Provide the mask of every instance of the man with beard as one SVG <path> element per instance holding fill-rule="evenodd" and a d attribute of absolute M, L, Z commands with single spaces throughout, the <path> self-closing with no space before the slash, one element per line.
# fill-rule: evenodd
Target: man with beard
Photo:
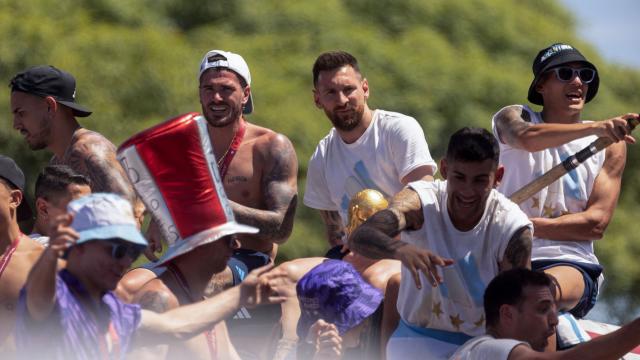
<path fill-rule="evenodd" d="M 323 110 L 334 126 L 326 137 L 321 140 L 309 162 L 304 200 L 305 205 L 319 210 L 326 227 L 328 240 L 335 254 L 344 245 L 349 201 L 358 191 L 368 188 L 380 191 L 385 197 L 389 197 L 401 190 L 409 182 L 432 176 L 436 170 L 436 164 L 431 157 L 422 129 L 416 120 L 402 114 L 380 110 L 373 110 L 368 107 L 369 87 L 367 79 L 361 74 L 356 58 L 345 51 L 334 51 L 321 54 L 316 60 L 313 67 L 314 100 L 317 107 Z"/>
<path fill-rule="evenodd" d="M 251 270 L 266 265 L 275 259 L 278 245 L 284 243 L 291 234 L 297 200 L 297 160 L 294 148 L 288 138 L 271 130 L 248 122 L 244 117 L 253 111 L 254 106 L 251 88 L 251 76 L 247 63 L 240 55 L 222 50 L 210 50 L 202 59 L 199 70 L 199 93 L 202 110 L 225 192 L 237 221 L 259 229 L 259 234 L 238 234 L 237 238 L 242 247 L 235 250 L 224 271 L 214 275 L 208 287 L 204 292 L 207 297 L 233 285 L 238 285 Z M 279 311 L 265 311 L 261 314 L 242 308 L 236 317 L 227 324 L 237 349 L 251 354 L 240 354 L 245 359 L 264 349 L 261 343 L 267 340 L 269 332 L 279 317 Z M 130 271 L 120 285 L 118 293 L 123 299 L 131 300 L 140 287 L 155 276 L 152 272 L 141 268 Z M 150 241 L 158 244 L 159 226 L 151 224 Z"/>
<path fill-rule="evenodd" d="M 112 192 L 122 195 L 134 203 L 135 196 L 132 188 L 115 156 L 116 148 L 110 141 L 100 134 L 81 127 L 75 117 L 88 117 L 92 112 L 76 103 L 76 82 L 73 75 L 49 65 L 38 65 L 16 74 L 10 82 L 11 92 L 11 108 L 13 115 L 13 127 L 23 135 L 29 147 L 33 150 L 49 149 L 53 154 L 49 164 L 56 165 L 67 165 L 77 172 L 88 177 L 91 181 L 91 187 L 94 192 Z"/>
<path fill-rule="evenodd" d="M 248 271 L 268 263 L 275 258 L 278 246 L 287 240 L 292 230 L 297 198 L 297 160 L 294 148 L 288 138 L 271 130 L 248 122 L 243 114 L 250 114 L 254 107 L 250 84 L 251 78 L 248 66 L 240 55 L 220 50 L 212 50 L 207 53 L 201 62 L 199 74 L 199 91 L 203 114 L 208 123 L 208 129 L 224 188 L 238 222 L 256 227 L 260 230 L 258 234 L 238 236 L 242 247 L 234 252 L 223 282 L 226 287 L 231 284 L 229 274 L 233 272 L 233 284 L 239 283 Z"/>
<path fill-rule="evenodd" d="M 404 359 L 420 357 L 431 359 L 446 359 L 463 343 L 471 337 L 480 335 L 484 332 L 485 319 L 482 305 L 484 290 L 489 282 L 500 272 L 516 267 L 530 267 L 532 226 L 525 214 L 516 205 L 495 189 L 503 176 L 504 168 L 498 164 L 499 147 L 495 138 L 487 130 L 478 128 L 464 128 L 451 135 L 444 160 L 440 162 L 441 174 L 446 181 L 417 181 L 410 184 L 393 197 L 388 208 L 373 215 L 350 235 L 349 244 L 354 251 L 373 259 L 394 259 L 402 261 L 401 280 L 397 306 L 402 320 L 387 345 L 387 359 Z"/>
<path fill-rule="evenodd" d="M 25 178 L 23 173 L 13 160 L 0 154 L 0 359 L 15 359 L 14 329 L 16 320 L 16 306 L 21 288 L 25 282 L 29 271 L 43 250 L 42 246 L 21 232 L 17 222 L 31 218 L 31 211 L 24 195 Z"/>

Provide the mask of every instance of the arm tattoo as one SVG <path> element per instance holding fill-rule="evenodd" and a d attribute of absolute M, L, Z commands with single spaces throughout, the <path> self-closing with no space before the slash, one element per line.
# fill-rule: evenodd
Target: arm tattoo
<path fill-rule="evenodd" d="M 168 302 L 169 295 L 163 292 L 153 291 L 149 291 L 144 293 L 138 302 L 141 308 L 145 309 L 150 310 L 157 313 L 164 313 L 170 309 Z"/>
<path fill-rule="evenodd" d="M 340 215 L 339 216 L 339 212 L 335 211 L 319 210 L 320 214 L 325 224 L 327 234 L 327 238 L 330 245 L 333 246 L 339 245 L 343 243 L 343 239 L 345 235 L 345 228 Z"/>
<path fill-rule="evenodd" d="M 503 109 L 496 115 L 495 119 L 499 137 L 502 142 L 507 144 L 514 145 L 518 144 L 518 135 L 523 132 L 526 128 L 531 126 L 531 121 L 529 113 L 521 105 L 513 105 Z"/>
<path fill-rule="evenodd" d="M 398 217 L 394 211 L 387 209 L 378 212 L 372 216 L 353 232 L 349 239 L 349 245 L 355 252 L 372 259 L 386 259 L 393 258 L 393 255 L 397 249 L 408 244 L 398 240 L 392 239 L 401 231 Z"/>
<path fill-rule="evenodd" d="M 404 242 L 393 238 L 405 229 L 414 230 L 421 228 L 424 222 L 424 217 L 421 202 L 417 192 L 408 187 L 404 188 L 391 199 L 389 208 L 378 212 L 373 215 L 358 228 L 354 231 L 349 240 L 350 247 L 356 252 L 373 259 L 393 258 L 397 249 L 408 244 Z"/>
<path fill-rule="evenodd" d="M 297 158 L 291 142 L 283 136 L 276 134 L 276 138 L 269 143 L 269 154 L 271 166 L 268 166 L 265 174 L 263 174 L 261 184 L 266 210 L 252 208 L 241 205 L 233 202 L 235 216 L 238 222 L 259 228 L 260 232 L 254 236 L 260 239 L 277 243 L 284 243 L 291 234 L 297 202 Z"/>
<path fill-rule="evenodd" d="M 501 271 L 507 270 L 513 268 L 525 267 L 530 268 L 531 259 L 532 235 L 530 228 L 525 226 L 516 231 L 507 245 L 503 258 L 500 264 Z"/>
<path fill-rule="evenodd" d="M 128 180 L 122 167 L 115 157 L 115 146 L 100 139 L 96 139 L 96 141 L 86 141 L 76 143 L 65 162 L 69 166 L 76 171 L 89 177 L 91 181 L 91 187 L 93 192 L 110 192 L 119 194 L 133 202 L 135 198 L 132 186 Z"/>
<path fill-rule="evenodd" d="M 424 218 L 421 201 L 416 191 L 408 187 L 406 187 L 395 195 L 390 202 L 389 209 L 395 212 L 395 214 L 398 220 L 398 231 L 401 231 L 405 229 L 414 230 L 421 228 L 424 222 Z"/>

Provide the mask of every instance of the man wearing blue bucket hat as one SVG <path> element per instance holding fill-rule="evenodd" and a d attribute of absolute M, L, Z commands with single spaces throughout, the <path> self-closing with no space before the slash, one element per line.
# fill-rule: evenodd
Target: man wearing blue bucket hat
<path fill-rule="evenodd" d="M 123 359 L 135 341 L 136 346 L 159 344 L 188 339 L 202 333 L 217 322 L 234 313 L 239 306 L 249 306 L 282 301 L 272 280 L 280 278 L 264 269 L 250 275 L 247 282 L 204 302 L 175 309 L 162 315 L 141 309 L 138 305 L 124 304 L 112 292 L 124 272 L 148 244 L 137 229 L 132 207 L 128 201 L 114 194 L 96 193 L 71 202 L 68 207 L 69 214 L 59 217 L 48 247 L 34 266 L 22 291 L 18 305 L 17 342 L 20 353 L 37 358 L 74 359 Z M 66 269 L 56 272 L 59 257 L 67 257 Z"/>

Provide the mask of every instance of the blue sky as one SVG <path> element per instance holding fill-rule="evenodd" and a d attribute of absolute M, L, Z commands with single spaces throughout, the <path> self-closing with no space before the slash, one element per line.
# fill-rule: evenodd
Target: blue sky
<path fill-rule="evenodd" d="M 636 0 L 560 0 L 566 7 L 572 10 L 578 22 L 577 30 L 580 37 L 593 45 L 599 52 L 602 57 L 612 62 L 640 69 L 640 1 Z"/>

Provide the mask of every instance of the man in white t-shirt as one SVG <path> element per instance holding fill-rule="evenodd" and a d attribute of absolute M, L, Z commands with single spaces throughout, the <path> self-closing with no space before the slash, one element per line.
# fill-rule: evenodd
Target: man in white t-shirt
<path fill-rule="evenodd" d="M 500 162 L 506 167 L 506 173 L 499 190 L 508 196 L 578 151 L 586 147 L 598 137 L 608 137 L 616 142 L 604 151 L 596 154 L 557 181 L 519 205 L 533 222 L 535 230 L 532 254 L 532 267 L 537 270 L 543 270 L 554 278 L 557 285 L 556 298 L 559 309 L 568 310 L 577 317 L 583 317 L 595 304 L 602 269 L 593 251 L 593 242 L 602 237 L 617 204 L 626 157 L 626 142 L 635 143 L 626 126 L 629 119 L 638 118 L 638 114 L 628 114 L 601 121 L 581 121 L 581 113 L 586 103 L 593 99 L 598 92 L 599 80 L 597 69 L 578 50 L 567 44 L 553 44 L 539 52 L 533 63 L 534 78 L 529 88 L 528 99 L 531 103 L 544 106 L 541 112 L 535 112 L 526 105 L 514 105 L 503 108 L 493 118 L 494 135 L 499 139 L 501 150 Z"/>
<path fill-rule="evenodd" d="M 550 278 L 543 273 L 520 268 L 503 272 L 491 281 L 487 287 L 484 297 L 484 305 L 486 317 L 486 334 L 470 340 L 457 350 L 450 360 L 519 360 L 586 359 L 611 360 L 620 358 L 640 343 L 640 319 L 636 320 L 611 333 L 604 335 L 565 351 L 553 352 L 542 352 L 547 345 L 547 341 L 555 332 L 558 321 L 557 311 L 553 293 L 555 289 Z"/>
<path fill-rule="evenodd" d="M 316 106 L 324 112 L 334 126 L 326 137 L 321 140 L 309 162 L 304 199 L 305 205 L 319 210 L 326 225 L 329 244 L 333 247 L 343 246 L 349 201 L 355 194 L 364 189 L 376 189 L 389 198 L 409 182 L 432 176 L 436 170 L 436 165 L 429 152 L 422 128 L 414 118 L 397 113 L 380 110 L 373 110 L 368 107 L 369 87 L 367 79 L 361 74 L 356 58 L 350 54 L 342 51 L 322 53 L 313 65 L 314 99 Z"/>
<path fill-rule="evenodd" d="M 531 223 L 518 206 L 494 189 L 501 179 L 504 169 L 498 165 L 499 147 L 495 138 L 486 129 L 464 128 L 451 135 L 445 158 L 440 163 L 441 172 L 446 181 L 415 181 L 394 196 L 388 208 L 373 215 L 350 236 L 349 245 L 356 252 L 373 259 L 393 258 L 402 261 L 402 277 L 397 305 L 402 320 L 387 345 L 387 359 L 403 359 L 418 356 L 431 359 L 446 359 L 461 345 L 470 338 L 484 333 L 484 320 L 483 297 L 485 287 L 499 272 L 515 267 L 529 267 L 532 235 Z M 422 286 L 426 281 L 433 286 Z M 400 240 L 394 239 L 401 232 Z"/>

